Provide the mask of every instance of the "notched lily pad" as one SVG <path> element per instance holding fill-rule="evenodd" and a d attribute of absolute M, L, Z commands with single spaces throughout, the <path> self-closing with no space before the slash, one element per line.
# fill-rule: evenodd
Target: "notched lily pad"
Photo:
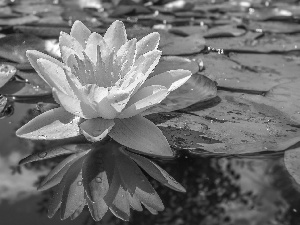
<path fill-rule="evenodd" d="M 194 74 L 187 82 L 177 89 L 169 94 L 162 102 L 155 106 L 145 111 L 144 116 L 151 113 L 164 112 L 169 112 L 185 108 L 190 106 L 196 103 L 206 101 L 211 99 L 217 96 L 217 90 L 216 83 L 204 76 L 198 74 Z"/>
<path fill-rule="evenodd" d="M 230 24 L 230 25 L 217 26 L 212 28 L 207 31 L 204 35 L 205 38 L 209 38 L 226 37 L 235 37 L 240 36 L 246 33 L 246 30 Z"/>
<path fill-rule="evenodd" d="M 300 134 L 299 125 L 287 117 L 286 114 L 271 106 L 264 104 L 248 100 L 246 94 L 242 94 L 225 92 L 219 92 L 219 96 L 222 101 L 216 106 L 202 110 L 188 111 L 181 113 L 176 112 L 172 113 L 157 114 L 149 115 L 150 119 L 161 129 L 171 145 L 176 149 L 186 149 L 199 154 L 202 150 L 218 154 L 240 154 L 260 152 L 284 150 L 300 141 Z"/>
<path fill-rule="evenodd" d="M 16 68 L 10 65 L 6 64 L 0 64 L 0 88 L 4 86 L 15 74 L 16 72 Z"/>
<path fill-rule="evenodd" d="M 36 50 L 40 51 L 45 52 L 45 41 L 35 36 L 26 34 L 13 34 L 5 36 L 4 38 L 0 38 L 0 57 L 7 59 L 8 59 L 15 62 L 22 63 L 28 62 L 28 60 L 26 56 L 26 50 Z"/>
<path fill-rule="evenodd" d="M 260 33 L 249 32 L 244 35 L 239 37 L 227 38 L 218 38 L 206 39 L 207 46 L 210 46 L 218 49 L 222 49 L 229 52 L 245 52 L 256 53 L 254 52 L 261 53 L 283 53 L 293 51 L 300 51 L 300 35 L 296 34 L 294 35 L 272 34 L 267 34 L 263 35 Z"/>
<path fill-rule="evenodd" d="M 165 57 L 161 57 L 159 62 L 150 76 L 153 76 L 171 70 L 183 69 L 191 71 L 193 75 L 194 74 L 197 73 L 200 69 L 199 62 L 196 60 L 189 60 L 191 59 L 175 56 L 163 56 Z"/>

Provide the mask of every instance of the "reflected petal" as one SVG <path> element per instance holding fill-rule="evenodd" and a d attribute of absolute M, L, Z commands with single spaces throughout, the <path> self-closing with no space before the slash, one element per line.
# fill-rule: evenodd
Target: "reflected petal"
<path fill-rule="evenodd" d="M 127 153 L 140 167 L 152 177 L 163 184 L 172 189 L 176 191 L 182 192 L 186 192 L 185 188 L 171 177 L 168 173 L 159 166 L 150 160 L 140 155 L 132 153 L 128 151 L 126 151 L 126 155 Z"/>
<path fill-rule="evenodd" d="M 60 184 L 64 186 L 63 195 L 62 194 L 61 213 L 61 218 L 62 220 L 66 219 L 72 215 L 85 201 L 84 194 L 84 188 L 82 182 L 82 178 L 81 169 L 84 158 L 81 158 L 72 164 L 67 172 L 64 176 Z"/>
<path fill-rule="evenodd" d="M 173 153 L 169 145 L 167 140 L 159 128 L 156 127 L 156 125 L 147 119 L 139 115 L 133 117 L 125 119 L 115 119 L 115 125 L 111 131 L 110 130 L 109 136 L 119 143 L 125 146 L 133 149 L 139 152 L 147 154 L 154 155 L 162 157 L 172 157 Z"/>
<path fill-rule="evenodd" d="M 47 111 L 33 119 L 16 131 L 16 135 L 23 138 L 41 140 L 52 140 L 68 138 L 73 137 L 80 135 L 80 131 L 78 126 L 79 122 L 78 118 L 65 110 L 64 108 L 60 107 Z"/>

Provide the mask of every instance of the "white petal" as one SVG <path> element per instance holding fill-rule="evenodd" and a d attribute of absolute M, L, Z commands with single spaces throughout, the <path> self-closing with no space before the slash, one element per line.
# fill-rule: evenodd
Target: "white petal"
<path fill-rule="evenodd" d="M 40 75 L 52 88 L 55 88 L 60 91 L 68 95 L 73 96 L 74 96 L 74 94 L 71 88 L 68 83 L 65 73 L 63 68 L 56 64 L 46 59 L 40 58 L 41 59 L 37 59 L 36 65 L 37 65 L 39 69 Z"/>
<path fill-rule="evenodd" d="M 135 61 L 134 65 L 136 68 L 132 71 L 125 75 L 125 76 L 121 85 L 122 90 L 123 89 L 130 89 L 134 90 L 133 93 L 135 93 L 145 81 L 149 75 L 155 67 L 159 61 L 161 55 L 161 51 L 155 50 L 150 52 L 149 52 L 141 56 Z"/>
<path fill-rule="evenodd" d="M 73 49 L 80 58 L 84 58 L 83 57 L 82 53 L 84 49 L 82 45 L 73 37 L 66 33 L 62 32 L 61 33 L 59 39 L 59 43 L 61 54 L 63 50 L 64 45 L 65 46 L 69 48 Z"/>
<path fill-rule="evenodd" d="M 121 47 L 117 53 L 117 66 L 113 67 L 116 69 L 118 69 L 118 71 L 114 71 L 114 73 L 118 73 L 120 78 L 122 78 L 128 73 L 132 66 L 135 60 L 136 50 L 136 40 L 135 38 L 127 42 L 123 45 Z"/>
<path fill-rule="evenodd" d="M 94 118 L 98 117 L 98 113 L 89 105 L 77 99 L 67 95 L 62 92 L 55 89 L 53 89 L 54 98 L 58 100 L 58 102 L 65 110 L 74 115 L 78 116 L 82 118 L 91 119 L 89 118 Z"/>
<path fill-rule="evenodd" d="M 81 45 L 84 49 L 86 45 L 86 43 L 88 39 L 91 34 L 91 32 L 81 21 L 77 20 L 78 21 L 75 21 L 71 29 L 70 35 L 76 39 Z"/>
<path fill-rule="evenodd" d="M 143 153 L 163 157 L 172 157 L 173 153 L 170 147 L 166 138 L 158 127 L 153 123 L 147 119 L 139 115 L 137 116 L 125 119 L 115 119 L 115 125 L 111 131 L 110 130 L 109 136 L 119 143 L 132 149 Z"/>
<path fill-rule="evenodd" d="M 108 46 L 106 44 L 103 38 L 100 34 L 94 32 L 94 33 L 91 34 L 87 41 L 86 47 L 85 51 L 88 56 L 95 65 L 96 65 L 97 59 L 97 46 L 100 46 L 100 51 L 103 52 L 107 51 Z M 102 53 L 102 54 L 106 55 L 103 53 Z"/>
<path fill-rule="evenodd" d="M 127 40 L 127 36 L 124 24 L 123 23 L 123 22 L 116 20 L 116 21 L 111 24 L 111 25 L 107 30 L 104 36 L 104 39 L 110 49 L 115 49 L 115 51 L 118 51 L 121 46 L 125 44 Z"/>
<path fill-rule="evenodd" d="M 136 58 L 138 58 L 142 55 L 150 51 L 156 50 L 159 44 L 160 36 L 161 35 L 157 32 L 153 32 L 144 37 L 140 40 L 137 43 L 137 53 Z"/>
<path fill-rule="evenodd" d="M 184 70 L 181 69 L 177 70 L 171 70 L 158 75 L 154 76 L 149 79 L 145 81 L 141 88 L 144 87 L 155 85 L 160 85 L 164 86 L 169 90 L 167 91 L 172 91 L 176 89 L 182 85 L 190 78 L 192 74 L 189 70 Z"/>
<path fill-rule="evenodd" d="M 107 136 L 107 135 L 114 125 L 115 124 L 113 120 L 109 120 L 100 118 L 97 118 L 93 119 L 87 120 L 80 124 L 80 127 L 83 134 L 87 139 L 88 140 L 94 142 L 102 140 L 103 138 Z"/>
<path fill-rule="evenodd" d="M 118 114 L 118 118 L 128 118 L 134 116 L 159 103 L 164 99 L 165 99 L 169 92 L 164 86 L 157 85 L 153 85 L 153 86 L 146 87 L 139 90 L 137 92 L 134 96 L 132 96 L 127 104 L 127 106 L 119 116 Z"/>
<path fill-rule="evenodd" d="M 39 140 L 51 140 L 62 139 L 66 138 L 73 137 L 80 135 L 78 124 L 80 120 L 75 116 L 66 111 L 64 108 L 60 107 L 47 111 L 40 115 L 36 117 L 30 121 L 18 130 L 17 129 L 16 135 L 23 138 Z"/>

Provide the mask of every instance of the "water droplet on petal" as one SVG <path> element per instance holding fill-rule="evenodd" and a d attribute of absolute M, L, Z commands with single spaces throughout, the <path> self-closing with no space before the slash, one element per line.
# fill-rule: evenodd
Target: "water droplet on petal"
<path fill-rule="evenodd" d="M 46 135 L 39 135 L 38 138 L 44 140 L 46 140 L 47 136 L 46 138 Z"/>
<path fill-rule="evenodd" d="M 41 158 L 43 158 L 47 156 L 47 152 L 42 152 L 37 155 Z"/>
<path fill-rule="evenodd" d="M 82 181 L 78 181 L 77 184 L 79 186 L 81 186 L 82 185 Z"/>
<path fill-rule="evenodd" d="M 101 183 L 102 182 L 102 178 L 100 177 L 96 177 L 96 181 L 97 183 Z"/>

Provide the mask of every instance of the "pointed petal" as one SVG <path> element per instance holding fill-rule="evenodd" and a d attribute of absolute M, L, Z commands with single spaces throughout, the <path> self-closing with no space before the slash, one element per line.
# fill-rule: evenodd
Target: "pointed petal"
<path fill-rule="evenodd" d="M 172 157 L 173 153 L 169 145 L 167 140 L 159 128 L 156 127 L 156 125 L 147 119 L 139 115 L 125 119 L 115 119 L 115 125 L 111 131 L 110 130 L 109 136 L 119 143 L 134 150 L 147 154 L 154 155 L 162 157 Z"/>
<path fill-rule="evenodd" d="M 110 209 L 113 214 L 117 217 L 125 221 L 129 221 L 130 215 L 130 207 L 129 202 L 126 195 L 126 191 L 124 189 L 122 185 L 120 185 L 119 189 L 115 198 L 115 199 L 109 209 Z"/>
<path fill-rule="evenodd" d="M 93 62 L 95 66 L 97 62 L 97 58 L 98 50 L 104 54 L 105 56 L 105 52 L 108 51 L 108 47 L 103 38 L 100 34 L 93 32 L 88 38 L 86 47 L 85 52 L 92 62 Z M 98 48 L 97 46 L 99 46 L 99 50 Z"/>
<path fill-rule="evenodd" d="M 50 62 L 55 64 L 59 67 L 63 67 L 64 66 L 61 62 L 50 56 L 38 51 L 34 50 L 27 50 L 26 53 L 27 58 L 28 56 L 29 61 L 32 66 L 37 72 L 41 78 L 45 80 L 45 82 L 49 84 L 49 86 L 53 87 L 57 87 L 57 88 L 62 90 L 67 93 L 71 94 L 72 92 L 70 88 L 65 82 L 65 78 L 62 76 L 58 76 L 58 73 L 54 74 L 49 77 L 48 74 L 44 74 L 44 69 L 39 66 L 37 62 L 38 59 L 42 59 L 50 61 Z"/>
<path fill-rule="evenodd" d="M 60 207 L 61 203 L 61 199 L 62 197 L 64 184 L 58 184 L 57 186 L 53 187 L 51 191 L 52 191 L 52 195 L 49 200 L 48 209 L 48 217 L 51 218 L 52 218 Z"/>
<path fill-rule="evenodd" d="M 142 86 L 141 88 L 154 85 L 160 85 L 165 86 L 168 90 L 169 92 L 173 91 L 182 85 L 190 78 L 192 74 L 189 70 L 184 70 L 180 69 L 178 70 L 171 70 L 158 75 L 154 76 L 147 80 L 145 82 Z"/>
<path fill-rule="evenodd" d="M 89 199 L 87 198 L 88 205 L 90 213 L 92 217 L 95 221 L 100 221 L 106 213 L 108 211 L 108 207 L 103 199 L 103 198 L 98 197 L 100 198 L 97 198 L 97 201 L 93 202 Z"/>
<path fill-rule="evenodd" d="M 94 118 L 96 119 L 91 119 L 87 120 L 80 124 L 80 128 L 83 134 L 87 139 L 89 141 L 94 142 L 102 140 L 103 138 L 107 136 L 107 135 L 114 125 L 114 120 L 111 120 L 99 118 Z"/>
<path fill-rule="evenodd" d="M 16 131 L 16 135 L 23 138 L 41 140 L 52 140 L 68 138 L 73 137 L 80 135 L 80 131 L 78 125 L 79 121 L 79 117 L 74 116 L 65 110 L 64 108 L 60 107 L 47 111 L 33 119 Z"/>
<path fill-rule="evenodd" d="M 123 22 L 116 20 L 117 21 L 113 22 L 107 30 L 104 36 L 104 39 L 107 44 L 111 50 L 112 49 L 115 48 L 115 51 L 118 51 L 121 46 L 126 43 L 127 39 L 127 36 L 124 24 L 123 23 Z"/>
<path fill-rule="evenodd" d="M 43 54 L 33 50 L 31 51 L 27 51 L 27 56 L 31 64 L 37 72 L 42 79 L 51 87 L 54 87 L 63 92 L 69 95 L 73 95 L 73 93 L 67 82 L 66 77 L 62 68 L 63 64 L 53 58 L 54 59 L 49 59 L 50 57 L 47 58 L 42 55 Z"/>
<path fill-rule="evenodd" d="M 36 161 L 47 159 L 63 155 L 75 153 L 88 150 L 92 147 L 91 146 L 90 144 L 83 144 L 79 145 L 75 144 L 70 144 L 72 145 L 66 145 L 52 148 L 39 152 L 33 154 L 21 160 L 19 163 L 21 165 Z"/>
<path fill-rule="evenodd" d="M 129 202 L 127 198 L 126 199 L 126 194 L 123 186 L 121 180 L 119 173 L 117 168 L 115 168 L 113 178 L 110 189 L 109 190 L 104 198 L 104 200 L 109 207 L 112 213 L 117 217 L 123 220 L 127 221 L 129 220 L 130 210 Z"/>
<path fill-rule="evenodd" d="M 117 156 L 117 160 L 116 164 L 123 184 L 130 194 L 135 194 L 136 196 L 142 203 L 151 207 L 158 211 L 160 211 L 164 209 L 163 203 L 158 195 L 140 169 L 135 163 L 134 161 L 130 159 L 127 155 L 121 153 Z"/>
<path fill-rule="evenodd" d="M 84 193 L 84 188 L 82 182 L 82 176 L 81 172 L 82 164 L 84 160 L 84 157 L 78 160 L 71 165 L 67 172 L 64 176 L 61 182 L 65 184 L 63 193 L 62 197 L 61 210 L 61 219 L 65 219 L 69 217 L 85 202 Z"/>
<path fill-rule="evenodd" d="M 73 163 L 82 158 L 88 151 L 80 153 L 77 154 L 74 154 L 68 157 L 61 162 L 53 169 L 49 172 L 49 173 L 44 179 L 38 188 L 38 190 L 43 191 L 48 189 L 60 183 L 63 177 Z"/>
<path fill-rule="evenodd" d="M 143 209 L 141 203 L 137 197 L 136 198 L 136 194 L 130 194 L 129 191 L 126 191 L 126 194 L 130 205 L 134 210 L 139 211 L 143 211 Z"/>
<path fill-rule="evenodd" d="M 72 49 L 66 46 L 62 46 L 61 55 L 63 62 L 66 64 L 71 68 L 72 68 L 77 65 L 74 60 L 71 59 L 75 56 L 73 55 L 77 55 L 77 53 Z M 70 59 L 70 56 L 74 56 L 72 57 Z"/>
<path fill-rule="evenodd" d="M 86 45 L 86 43 L 88 39 L 91 34 L 91 32 L 81 21 L 77 20 L 78 21 L 75 21 L 71 29 L 70 35 L 76 39 L 81 45 L 84 49 Z"/>
<path fill-rule="evenodd" d="M 145 207 L 151 214 L 156 215 L 158 214 L 157 210 L 156 210 L 149 206 L 145 204 L 143 204 Z"/>
<path fill-rule="evenodd" d="M 87 156 L 83 164 L 82 171 L 83 180 L 83 184 L 85 188 L 86 194 L 89 199 L 95 203 L 99 202 L 105 196 L 109 189 L 109 184 L 111 183 L 113 174 L 114 160 L 110 156 L 110 149 L 102 148 L 104 147 L 100 146 L 93 149 Z"/>
<path fill-rule="evenodd" d="M 75 219 L 80 215 L 84 208 L 87 203 L 86 204 L 86 199 L 75 211 L 71 216 L 71 220 L 74 220 Z"/>
<path fill-rule="evenodd" d="M 123 45 L 121 47 L 118 51 L 117 54 L 117 66 L 114 67 L 116 71 L 114 71 L 114 74 L 118 74 L 119 78 L 123 78 L 130 70 L 132 67 L 135 60 L 136 50 L 136 46 L 137 40 L 134 38 L 127 42 Z"/>
<path fill-rule="evenodd" d="M 142 55 L 150 51 L 156 50 L 159 44 L 160 36 L 161 35 L 157 32 L 153 32 L 144 37 L 140 40 L 137 43 L 137 51 L 136 58 L 138 58 Z"/>
<path fill-rule="evenodd" d="M 185 188 L 180 184 L 164 170 L 156 164 L 150 160 L 142 156 L 126 151 L 126 155 L 127 153 L 138 165 L 152 177 L 163 184 L 172 189 L 176 191 L 182 192 L 186 192 Z"/>
<path fill-rule="evenodd" d="M 155 50 L 150 52 L 149 52 L 141 56 L 135 61 L 134 66 L 136 67 L 135 71 L 132 72 L 134 73 L 128 72 L 130 73 L 126 74 L 123 80 L 121 87 L 123 89 L 131 89 L 135 91 L 131 92 L 134 94 L 140 87 L 145 81 L 149 75 L 155 67 L 159 61 L 161 55 L 161 51 Z"/>
<path fill-rule="evenodd" d="M 60 34 L 59 41 L 59 45 L 61 53 L 63 51 L 63 47 L 65 46 L 71 49 L 73 49 L 80 58 L 83 58 L 83 56 L 82 52 L 84 51 L 84 47 L 73 37 L 66 33 L 62 32 Z"/>
<path fill-rule="evenodd" d="M 87 119 L 94 118 L 98 117 L 98 113 L 88 104 L 70 96 L 63 93 L 54 88 L 53 91 L 53 93 L 54 97 L 57 101 L 65 110 L 74 115 Z"/>
<path fill-rule="evenodd" d="M 127 118 L 132 117 L 134 116 L 159 103 L 164 99 L 166 98 L 169 93 L 169 91 L 163 86 L 158 85 L 155 85 L 151 86 L 145 87 L 137 91 L 135 95 L 131 97 L 128 103 L 127 102 L 127 106 L 119 116 L 118 114 L 118 118 Z"/>

